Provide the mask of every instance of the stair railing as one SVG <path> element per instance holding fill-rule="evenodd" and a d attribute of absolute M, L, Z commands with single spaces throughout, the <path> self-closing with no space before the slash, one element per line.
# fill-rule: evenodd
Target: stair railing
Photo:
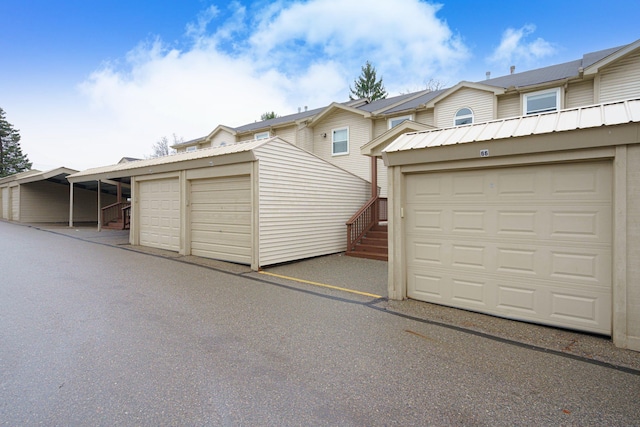
<path fill-rule="evenodd" d="M 387 198 L 373 197 L 347 221 L 347 252 L 353 251 L 357 243 L 370 229 L 381 221 L 387 221 L 388 203 Z"/>
<path fill-rule="evenodd" d="M 130 202 L 118 202 L 102 208 L 101 211 L 101 224 L 106 226 L 109 222 L 123 220 L 127 221 L 129 215 L 125 215 L 125 209 L 130 208 Z M 125 225 L 123 221 L 123 230 Z"/>

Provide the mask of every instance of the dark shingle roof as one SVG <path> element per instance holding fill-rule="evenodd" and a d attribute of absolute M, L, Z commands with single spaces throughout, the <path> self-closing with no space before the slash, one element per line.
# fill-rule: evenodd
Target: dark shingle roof
<path fill-rule="evenodd" d="M 324 110 L 324 107 L 298 113 L 275 118 L 263 121 L 259 121 L 234 128 L 234 130 L 240 133 L 254 130 L 263 129 L 279 125 L 285 123 L 290 123 L 302 119 L 312 117 Z"/>
<path fill-rule="evenodd" d="M 585 54 L 582 59 L 580 59 L 564 63 L 513 74 L 476 82 L 483 84 L 505 88 L 512 87 L 523 87 L 560 80 L 572 77 L 578 76 L 580 68 L 584 68 L 597 62 L 622 48 L 618 47 Z"/>
<path fill-rule="evenodd" d="M 480 81 L 475 83 L 504 88 L 531 86 L 565 79 L 578 76 L 581 68 L 588 67 L 626 46 L 622 46 L 584 54 L 583 58 L 555 65 Z M 366 112 L 382 112 L 382 114 L 391 114 L 414 109 L 430 101 L 450 88 L 425 93 L 421 95 L 417 92 L 400 95 L 363 104 L 354 108 Z M 311 118 L 325 110 L 327 106 L 276 118 L 247 124 L 233 129 L 239 133 L 265 129 L 307 118 Z M 347 106 L 354 101 L 348 101 L 341 104 Z M 385 110 L 386 106 L 390 109 Z"/>

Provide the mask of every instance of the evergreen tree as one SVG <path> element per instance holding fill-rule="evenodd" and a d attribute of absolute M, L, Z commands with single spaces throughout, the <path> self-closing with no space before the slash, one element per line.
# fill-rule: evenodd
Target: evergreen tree
<path fill-rule="evenodd" d="M 279 116 L 278 114 L 273 111 L 269 111 L 271 112 L 266 112 L 261 115 L 261 121 L 269 120 L 271 119 L 278 118 Z"/>
<path fill-rule="evenodd" d="M 27 156 L 23 154 L 19 143 L 20 139 L 19 131 L 13 128 L 13 125 L 6 120 L 6 116 L 4 110 L 0 107 L 0 178 L 31 169 L 32 163 L 28 160 Z"/>
<path fill-rule="evenodd" d="M 350 88 L 350 93 L 349 97 L 351 100 L 358 99 L 367 98 L 371 101 L 386 98 L 388 94 L 385 89 L 383 84 L 382 77 L 378 80 L 377 80 L 375 68 L 368 60 L 361 69 L 362 71 L 360 77 L 354 81 L 354 88 Z"/>

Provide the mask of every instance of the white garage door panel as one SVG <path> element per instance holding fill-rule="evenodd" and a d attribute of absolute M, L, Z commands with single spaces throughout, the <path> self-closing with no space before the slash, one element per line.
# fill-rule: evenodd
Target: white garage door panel
<path fill-rule="evenodd" d="M 11 187 L 11 219 L 14 221 L 20 221 L 20 192 L 19 187 Z"/>
<path fill-rule="evenodd" d="M 140 196 L 140 245 L 153 247 L 175 251 L 179 251 L 180 245 L 180 188 L 178 178 L 166 179 L 140 182 L 139 188 Z"/>
<path fill-rule="evenodd" d="M 251 202 L 250 179 L 248 175 L 244 176 L 192 180 L 191 185 L 191 251 L 193 255 L 247 264 L 251 264 Z"/>
<path fill-rule="evenodd" d="M 407 271 L 408 297 L 509 317 L 607 334 L 611 333 L 611 242 L 612 238 L 611 195 L 611 166 L 605 162 L 599 163 L 540 166 L 473 171 L 410 175 L 406 177 L 407 203 L 405 208 Z"/>

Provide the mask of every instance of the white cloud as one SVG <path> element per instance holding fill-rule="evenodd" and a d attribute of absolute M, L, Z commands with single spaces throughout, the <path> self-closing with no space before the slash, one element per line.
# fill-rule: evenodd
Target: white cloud
<path fill-rule="evenodd" d="M 393 2 L 369 2 L 365 8 L 359 0 L 313 0 L 305 2 L 272 2 L 262 9 L 248 8 L 234 1 L 223 10 L 213 7 L 206 8 L 184 31 L 190 45 L 181 48 L 166 45 L 159 37 L 135 46 L 120 63 L 110 63 L 92 73 L 78 88 L 89 104 L 81 113 L 86 123 L 92 123 L 91 136 L 93 147 L 108 147 L 113 157 L 106 161 L 104 155 L 93 153 L 92 166 L 98 161 L 115 162 L 122 156 L 143 157 L 160 137 L 174 134 L 187 140 L 205 135 L 219 124 L 239 126 L 258 119 L 264 111 L 274 111 L 282 116 L 296 112 L 298 107 L 316 108 L 348 98 L 348 87 L 359 74 L 361 65 L 368 59 L 374 64 L 387 89 L 394 94 L 412 87 L 419 87 L 432 78 L 450 81 L 469 54 L 466 48 L 437 15 L 440 6 L 417 0 L 397 0 Z M 82 130 L 77 128 L 77 138 L 81 138 Z"/>
<path fill-rule="evenodd" d="M 504 31 L 499 45 L 488 59 L 489 62 L 495 63 L 503 66 L 516 65 L 530 66 L 539 60 L 552 55 L 556 53 L 556 48 L 552 43 L 548 42 L 541 38 L 537 38 L 531 42 L 526 41 L 527 37 L 534 33 L 536 29 L 535 25 L 529 24 L 518 29 L 510 28 Z"/>

